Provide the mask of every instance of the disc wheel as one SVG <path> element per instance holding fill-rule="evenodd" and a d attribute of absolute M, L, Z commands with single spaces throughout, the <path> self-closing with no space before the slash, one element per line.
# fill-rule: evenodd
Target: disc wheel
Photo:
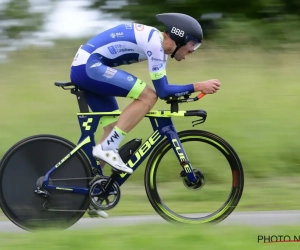
<path fill-rule="evenodd" d="M 178 133 L 179 138 L 192 165 L 196 176 L 200 179 L 194 184 L 188 183 L 187 178 L 179 174 L 182 170 L 177 159 L 173 161 L 167 160 L 167 162 L 173 164 L 173 169 L 168 169 L 169 173 L 178 172 L 179 183 L 171 187 L 175 189 L 179 186 L 185 188 L 185 192 L 192 194 L 196 197 L 195 201 L 201 199 L 201 193 L 207 187 L 205 178 L 206 174 L 201 171 L 201 165 L 195 166 L 188 156 L 194 154 L 196 159 L 201 159 L 201 152 L 204 157 L 205 152 L 200 151 L 201 146 L 206 146 L 217 152 L 218 156 L 223 159 L 228 167 L 229 176 L 228 191 L 229 195 L 224 197 L 225 203 L 221 202 L 219 206 L 212 212 L 203 214 L 201 213 L 185 214 L 177 213 L 165 204 L 170 201 L 162 199 L 157 187 L 157 173 L 159 168 L 172 168 L 172 166 L 160 164 L 167 152 L 176 158 L 173 150 L 167 139 L 164 139 L 154 150 L 146 166 L 144 179 L 146 192 L 149 200 L 153 208 L 161 217 L 170 222 L 190 224 L 219 223 L 232 213 L 238 204 L 242 194 L 244 185 L 244 175 L 242 165 L 237 154 L 231 146 L 224 140 L 218 136 L 209 132 L 198 130 L 186 130 Z M 187 197 L 182 196 L 176 203 L 181 203 L 181 207 L 188 207 L 187 203 L 193 205 L 193 210 L 197 209 L 196 202 L 188 203 Z M 209 158 L 211 163 L 208 168 L 214 167 L 214 157 Z M 167 191 L 165 187 L 162 193 L 171 192 L 171 190 Z M 192 142 L 193 146 L 188 147 L 187 144 Z M 164 175 L 164 181 L 169 177 Z M 197 204 L 203 204 L 204 200 Z M 176 163 L 176 169 L 174 166 Z"/>
<path fill-rule="evenodd" d="M 0 202 L 1 208 L 5 215 L 15 224 L 24 230 L 31 231 L 48 228 L 59 229 L 65 229 L 71 226 L 79 220 L 84 214 L 89 205 L 90 200 L 88 195 L 79 194 L 57 189 L 55 190 L 48 190 L 50 197 L 46 198 L 36 194 L 37 183 L 41 181 L 47 172 L 53 167 L 76 147 L 73 143 L 63 138 L 52 135 L 36 135 L 25 139 L 17 143 L 9 149 L 2 159 L 0 165 Z M 59 187 L 67 186 L 87 188 L 92 175 L 92 171 L 87 158 L 83 151 L 79 150 L 59 166 L 50 176 L 49 184 Z M 48 207 L 63 210 L 65 212 L 47 211 Z"/>

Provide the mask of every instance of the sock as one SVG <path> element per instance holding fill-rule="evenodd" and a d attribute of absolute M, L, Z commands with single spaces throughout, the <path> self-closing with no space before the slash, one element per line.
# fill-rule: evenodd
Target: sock
<path fill-rule="evenodd" d="M 127 133 L 123 131 L 117 127 L 115 126 L 114 128 L 108 136 L 101 144 L 103 150 L 110 150 L 117 149 L 119 146 L 121 142 L 126 135 Z"/>

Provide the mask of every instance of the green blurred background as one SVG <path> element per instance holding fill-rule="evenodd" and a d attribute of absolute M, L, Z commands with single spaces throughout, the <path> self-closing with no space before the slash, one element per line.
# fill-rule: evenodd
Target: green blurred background
<path fill-rule="evenodd" d="M 230 143 L 240 156 L 245 172 L 245 187 L 243 196 L 236 211 L 275 210 L 299 210 L 300 202 L 297 198 L 299 193 L 300 170 L 299 137 L 300 118 L 299 114 L 300 100 L 299 70 L 300 62 L 299 50 L 300 46 L 300 0 L 251 0 L 239 1 L 235 0 L 169 1 L 103 1 L 99 0 L 83 1 L 45 1 L 5 0 L 1 6 L 0 17 L 0 75 L 2 118 L 0 124 L 0 153 L 1 157 L 16 141 L 33 134 L 46 133 L 59 135 L 77 143 L 80 133 L 76 113 L 78 109 L 75 97 L 68 92 L 54 86 L 54 81 L 68 81 L 71 62 L 79 46 L 92 36 L 123 21 L 133 21 L 162 28 L 155 19 L 155 14 L 165 12 L 181 12 L 189 14 L 198 19 L 204 30 L 204 41 L 200 49 L 184 61 L 179 63 L 169 58 L 167 65 L 169 83 L 188 83 L 216 78 L 223 84 L 218 94 L 207 96 L 198 102 L 179 106 L 182 110 L 200 108 L 208 112 L 207 121 L 196 128 L 216 133 Z M 143 186 L 143 178 L 145 163 L 128 180 L 122 188 L 122 197 L 119 205 L 108 213 L 114 215 L 155 214 L 148 201 Z M 141 138 L 145 140 L 151 132 L 149 120 L 145 119 L 125 138 L 122 144 L 133 138 Z M 147 62 L 119 67 L 128 71 L 152 85 L 147 69 Z M 212 200 L 219 198 L 217 194 L 225 188 L 224 183 L 220 182 L 214 185 L 207 197 L 207 205 Z M 192 129 L 191 119 L 173 118 L 177 130 Z M 212 177 L 223 169 L 216 169 L 213 165 L 218 163 L 216 158 L 209 170 Z M 153 109 L 165 109 L 170 108 L 160 99 Z M 118 98 L 121 111 L 131 100 Z M 96 137 L 98 141 L 102 131 L 98 130 Z"/>

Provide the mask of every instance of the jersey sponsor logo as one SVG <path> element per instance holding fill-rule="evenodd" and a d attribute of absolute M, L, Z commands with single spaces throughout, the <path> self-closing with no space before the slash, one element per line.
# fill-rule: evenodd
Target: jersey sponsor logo
<path fill-rule="evenodd" d="M 144 30 L 144 25 L 140 24 L 134 24 L 136 30 L 140 31 Z"/>
<path fill-rule="evenodd" d="M 128 52 L 132 51 L 133 53 L 134 49 L 122 48 L 121 45 L 111 45 L 113 46 L 109 46 L 108 49 L 111 54 L 115 54 L 124 52 Z"/>
<path fill-rule="evenodd" d="M 159 64 L 157 65 L 153 65 L 152 70 L 153 71 L 159 71 L 163 66 L 163 64 Z"/>
<path fill-rule="evenodd" d="M 120 137 L 118 133 L 115 131 L 115 133 L 110 137 L 111 138 L 107 140 L 107 144 L 110 145 L 110 143 L 113 143 L 115 138 L 116 140 Z"/>
<path fill-rule="evenodd" d="M 150 58 L 152 54 L 152 52 L 151 51 L 147 51 L 147 54 Z"/>
<path fill-rule="evenodd" d="M 108 49 L 109 50 L 111 54 L 117 54 L 117 52 L 115 48 L 113 47 L 115 46 L 109 46 Z"/>
<path fill-rule="evenodd" d="M 134 49 L 121 48 L 123 49 L 118 49 L 118 52 L 123 52 L 134 51 Z"/>
<path fill-rule="evenodd" d="M 118 37 L 124 37 L 124 36 L 123 32 L 118 32 L 114 33 L 112 33 L 109 35 L 113 38 Z"/>
<path fill-rule="evenodd" d="M 155 79 L 159 79 L 163 77 L 164 75 L 162 72 L 160 73 L 155 73 L 154 75 Z"/>
<path fill-rule="evenodd" d="M 103 76 L 105 76 L 107 78 L 111 78 L 116 74 L 117 70 L 113 69 L 114 68 L 107 67 L 107 68 Z"/>
<path fill-rule="evenodd" d="M 180 96 L 188 94 L 188 91 L 184 91 L 186 92 L 176 93 L 175 96 Z"/>
<path fill-rule="evenodd" d="M 98 67 L 102 65 L 102 63 L 100 62 L 96 62 L 98 63 L 93 64 L 90 68 Z"/>
<path fill-rule="evenodd" d="M 161 59 L 160 59 L 152 57 L 153 58 L 150 60 L 155 61 L 165 62 L 167 60 Z"/>
<path fill-rule="evenodd" d="M 133 81 L 134 80 L 132 76 L 128 76 L 127 79 L 129 81 Z"/>
<path fill-rule="evenodd" d="M 125 28 L 128 29 L 132 29 L 132 24 L 125 24 Z"/>

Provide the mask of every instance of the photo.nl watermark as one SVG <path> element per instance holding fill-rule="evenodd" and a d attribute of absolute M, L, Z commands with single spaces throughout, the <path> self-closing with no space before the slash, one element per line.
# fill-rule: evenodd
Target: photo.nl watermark
<path fill-rule="evenodd" d="M 296 242 L 300 243 L 300 235 L 258 235 L 257 238 L 258 243 L 275 243 L 292 242 Z"/>

